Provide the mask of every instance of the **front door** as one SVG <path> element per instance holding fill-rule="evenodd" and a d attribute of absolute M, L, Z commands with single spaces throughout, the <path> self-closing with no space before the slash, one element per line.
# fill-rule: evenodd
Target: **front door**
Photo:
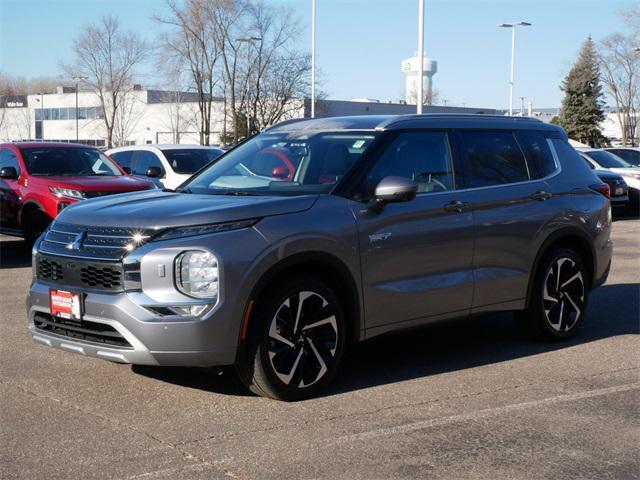
<path fill-rule="evenodd" d="M 458 182 L 447 133 L 443 131 L 408 131 L 398 133 L 366 176 L 360 191 L 370 193 L 381 179 L 388 176 L 408 177 L 419 184 L 417 197 L 411 202 L 386 204 L 380 212 L 373 211 L 365 204 L 353 201 L 351 206 L 358 223 L 366 323 L 366 329 L 378 328 L 389 329 L 395 324 L 425 322 L 429 317 L 462 316 L 467 314 L 471 305 L 473 290 L 472 260 L 474 243 L 472 211 L 465 193 L 457 189 Z"/>
<path fill-rule="evenodd" d="M 18 221 L 21 201 L 19 184 L 17 179 L 0 179 L 0 227 L 6 230 L 16 230 L 20 227 Z M 18 161 L 14 152 L 8 149 L 0 149 L 0 168 L 13 167 L 20 177 L 20 169 Z"/>

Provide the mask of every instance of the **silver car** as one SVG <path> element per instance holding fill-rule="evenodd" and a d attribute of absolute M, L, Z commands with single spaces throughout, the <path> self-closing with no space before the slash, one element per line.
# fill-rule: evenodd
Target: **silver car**
<path fill-rule="evenodd" d="M 605 281 L 611 264 L 611 212 L 607 188 L 570 146 L 562 129 L 535 120 L 477 115 L 355 116 L 278 124 L 228 152 L 176 190 L 118 195 L 81 202 L 64 210 L 33 248 L 33 282 L 27 299 L 28 327 L 34 341 L 43 345 L 116 362 L 153 365 L 206 366 L 235 365 L 241 380 L 256 394 L 292 401 L 318 393 L 332 380 L 349 345 L 388 332 L 489 312 L 514 311 L 524 330 L 537 338 L 559 340 L 574 336 L 584 318 L 589 292 Z"/>

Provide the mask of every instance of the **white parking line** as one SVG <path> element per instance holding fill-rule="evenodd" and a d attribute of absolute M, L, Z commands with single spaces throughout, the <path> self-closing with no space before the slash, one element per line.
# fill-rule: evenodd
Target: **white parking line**
<path fill-rule="evenodd" d="M 404 434 L 423 429 L 450 424 L 477 420 L 497 416 L 502 414 L 526 409 L 591 398 L 640 389 L 640 383 L 635 383 L 624 385 L 592 390 L 570 394 L 560 395 L 543 399 L 480 410 L 469 413 L 431 419 L 397 426 L 337 437 L 331 444 L 343 444 L 380 437 L 399 434 Z"/>

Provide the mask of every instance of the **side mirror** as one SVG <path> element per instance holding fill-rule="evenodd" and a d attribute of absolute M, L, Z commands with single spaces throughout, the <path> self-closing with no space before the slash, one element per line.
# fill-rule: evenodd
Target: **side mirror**
<path fill-rule="evenodd" d="M 284 179 L 288 177 L 289 175 L 288 169 L 282 166 L 277 166 L 272 169 L 272 176 L 273 178 Z"/>
<path fill-rule="evenodd" d="M 130 167 L 122 167 L 122 169 L 127 175 L 131 175 L 132 173 L 132 171 Z"/>
<path fill-rule="evenodd" d="M 388 176 L 381 180 L 376 187 L 374 195 L 377 203 L 394 203 L 407 202 L 413 200 L 417 194 L 418 184 L 410 179 L 403 177 Z"/>
<path fill-rule="evenodd" d="M 153 166 L 148 168 L 146 172 L 146 176 L 153 178 L 159 178 L 162 176 L 162 172 L 161 168 L 156 166 Z"/>
<path fill-rule="evenodd" d="M 9 180 L 13 180 L 18 178 L 17 170 L 13 167 L 3 167 L 5 168 L 0 169 L 0 178 Z"/>

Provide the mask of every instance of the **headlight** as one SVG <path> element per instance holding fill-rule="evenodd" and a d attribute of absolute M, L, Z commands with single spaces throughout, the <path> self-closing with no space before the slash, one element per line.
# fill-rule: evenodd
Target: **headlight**
<path fill-rule="evenodd" d="M 196 250 L 187 251 L 179 255 L 176 260 L 176 284 L 179 290 L 185 294 L 193 297 L 202 298 L 217 298 L 219 281 L 218 273 L 218 260 L 211 252 Z"/>
<path fill-rule="evenodd" d="M 76 199 L 80 200 L 85 199 L 84 192 L 77 190 L 59 187 L 50 187 L 50 191 L 59 197 L 64 197 Z"/>

